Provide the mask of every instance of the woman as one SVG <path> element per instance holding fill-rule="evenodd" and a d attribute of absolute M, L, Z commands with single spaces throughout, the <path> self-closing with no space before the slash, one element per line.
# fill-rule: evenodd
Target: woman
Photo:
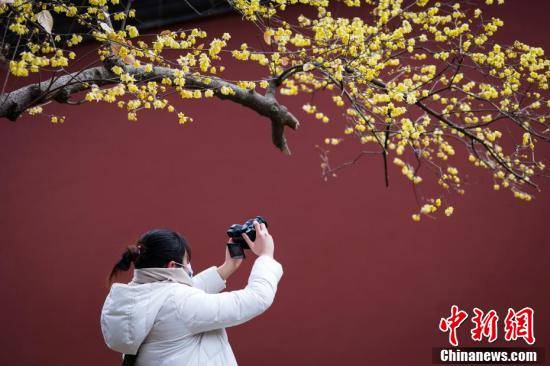
<path fill-rule="evenodd" d="M 219 267 L 213 266 L 192 277 L 190 248 L 185 239 L 177 233 L 167 230 L 153 230 L 144 234 L 134 246 L 129 247 L 120 260 L 114 267 L 110 277 L 111 288 L 103 307 L 101 315 L 101 327 L 105 342 L 111 349 L 123 353 L 124 363 L 140 366 L 237 365 L 224 328 L 241 324 L 264 312 L 273 302 L 278 283 L 283 273 L 281 264 L 274 259 L 274 242 L 265 225 L 255 221 L 256 238 L 253 243 L 247 235 L 242 235 L 256 256 L 246 287 L 237 291 L 221 292 L 226 286 L 226 279 L 241 265 L 242 259 L 232 259 L 226 249 L 226 262 Z M 128 270 L 133 262 L 135 267 L 133 278 L 128 284 L 112 283 L 118 272 Z"/>

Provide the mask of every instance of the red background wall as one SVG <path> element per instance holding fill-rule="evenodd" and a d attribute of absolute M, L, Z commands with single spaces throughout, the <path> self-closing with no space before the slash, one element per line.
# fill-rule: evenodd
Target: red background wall
<path fill-rule="evenodd" d="M 509 192 L 490 190 L 488 177 L 471 169 L 466 197 L 454 200 L 455 214 L 451 217 L 413 223 L 409 216 L 415 208 L 414 195 L 397 170 L 390 170 L 390 189 L 384 188 L 381 158 L 366 159 L 326 183 L 320 178 L 319 155 L 314 146 L 343 127 L 323 125 L 300 110 L 305 99 L 282 98 L 303 122 L 299 131 L 287 133 L 294 156 L 284 156 L 270 144 L 269 121 L 240 106 L 214 99 L 181 106 L 196 121 L 182 128 L 170 114 L 145 114 L 138 123 L 130 123 L 116 107 L 94 104 L 72 107 L 51 105 L 49 110 L 68 116 L 64 125 L 52 125 L 43 118 L 22 117 L 17 123 L 0 122 L 0 184 L 2 244 L 0 250 L 2 348 L 0 364 L 36 365 L 41 364 L 67 365 L 77 362 L 83 365 L 118 364 L 121 357 L 104 346 L 99 325 L 99 313 L 107 292 L 105 278 L 124 248 L 149 228 L 168 227 L 185 234 L 194 249 L 193 267 L 197 270 L 223 262 L 226 226 L 258 214 L 267 216 L 276 244 L 276 258 L 283 264 L 284 273 L 274 306 L 256 320 L 227 331 L 237 358 L 241 365 L 327 365 L 331 364 L 430 365 L 432 347 L 447 345 L 447 336 L 436 329 L 439 320 L 455 303 L 471 314 L 472 307 L 497 310 L 503 320 L 507 308 L 534 307 L 537 346 L 546 346 L 550 340 L 550 298 L 548 294 L 550 188 L 547 182 L 531 204 L 513 199 Z M 509 1 L 495 12 L 505 20 L 504 40 L 515 38 L 549 49 L 548 1 Z M 259 42 L 250 25 L 242 23 L 237 15 L 205 20 L 199 24 L 213 36 L 230 31 L 234 41 Z M 252 261 L 251 256 L 229 283 L 229 290 L 244 287 Z M 248 66 L 227 59 L 235 78 L 247 76 Z M 352 147 L 335 152 L 335 161 L 343 161 L 355 155 Z M 458 333 L 465 346 L 471 322 L 469 318 Z M 522 340 L 510 345 L 523 346 Z"/>

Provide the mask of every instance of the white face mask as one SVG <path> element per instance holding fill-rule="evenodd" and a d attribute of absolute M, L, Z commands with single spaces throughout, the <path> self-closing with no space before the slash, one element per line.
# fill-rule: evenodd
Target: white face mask
<path fill-rule="evenodd" d="M 191 263 L 189 263 L 186 268 L 188 274 L 192 279 L 193 275 L 193 270 L 191 266 Z"/>
<path fill-rule="evenodd" d="M 174 261 L 174 263 L 175 263 L 181 266 L 186 272 L 189 276 L 191 279 L 193 276 L 193 270 L 191 264 L 192 263 L 188 263 L 187 265 L 180 263 Z"/>

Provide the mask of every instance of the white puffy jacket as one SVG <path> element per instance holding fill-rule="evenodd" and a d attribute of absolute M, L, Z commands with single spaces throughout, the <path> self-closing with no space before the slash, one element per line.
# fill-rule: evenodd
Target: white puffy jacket
<path fill-rule="evenodd" d="M 121 353 L 135 355 L 139 350 L 136 366 L 146 366 L 237 365 L 224 328 L 241 324 L 264 312 L 273 302 L 278 283 L 283 273 L 281 264 L 269 256 L 263 255 L 255 259 L 246 288 L 238 290 L 218 293 L 226 287 L 225 281 L 221 278 L 214 265 L 193 277 L 192 286 L 175 282 L 156 282 L 140 284 L 130 284 L 117 283 L 113 284 L 104 304 L 101 315 L 101 327 L 105 342 L 112 349 Z"/>

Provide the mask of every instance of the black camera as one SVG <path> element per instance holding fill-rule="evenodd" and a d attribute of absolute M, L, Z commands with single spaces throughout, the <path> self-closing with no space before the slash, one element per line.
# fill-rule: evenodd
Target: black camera
<path fill-rule="evenodd" d="M 257 216 L 253 219 L 249 219 L 242 225 L 238 224 L 234 224 L 227 230 L 227 234 L 233 241 L 233 243 L 227 243 L 228 248 L 231 258 L 245 258 L 244 249 L 250 249 L 249 245 L 247 244 L 242 235 L 245 232 L 252 242 L 256 239 L 256 231 L 253 223 L 255 219 L 259 224 L 263 223 L 268 226 L 267 222 L 262 216 Z"/>

